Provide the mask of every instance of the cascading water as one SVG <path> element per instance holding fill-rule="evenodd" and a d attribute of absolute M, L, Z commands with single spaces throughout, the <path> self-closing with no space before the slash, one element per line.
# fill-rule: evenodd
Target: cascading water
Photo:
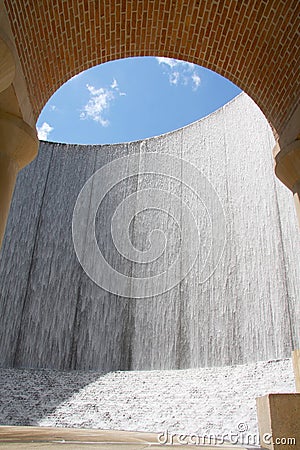
<path fill-rule="evenodd" d="M 273 136 L 267 121 L 257 107 L 246 95 L 242 94 L 220 110 L 204 119 L 177 131 L 143 141 L 116 145 L 88 146 L 41 143 L 39 155 L 18 177 L 0 260 L 0 364 L 4 367 L 42 367 L 64 369 L 100 370 L 169 369 L 235 364 L 271 358 L 289 357 L 292 349 L 299 344 L 299 282 L 300 268 L 294 248 L 299 244 L 292 194 L 274 177 L 272 156 Z M 109 266 L 126 277 L 120 286 L 117 273 L 104 280 L 111 288 L 104 289 L 92 280 L 83 265 L 90 264 L 91 272 L 97 265 L 97 252 L 91 248 L 88 240 L 89 220 L 95 224 L 95 232 L 98 246 Z M 79 216 L 80 224 L 74 225 L 74 209 L 79 195 L 87 180 L 92 179 L 82 198 L 81 210 L 89 213 L 100 188 L 116 176 L 116 172 L 107 173 L 106 168 L 120 158 L 126 158 L 117 175 L 120 179 L 107 192 L 95 214 L 95 221 Z M 144 170 L 148 155 L 158 154 L 166 164 L 159 163 L 153 173 Z M 79 226 L 83 261 L 79 262 L 72 236 L 72 219 L 74 233 Z M 116 250 L 116 241 L 120 247 L 131 241 L 137 260 Z M 193 265 L 188 261 L 196 246 L 194 230 L 199 230 L 200 244 L 197 259 Z M 212 217 L 219 203 L 223 206 L 225 223 L 220 214 Z M 126 224 L 121 218 L 132 208 L 133 216 Z M 205 282 L 202 277 L 204 265 L 211 275 Z M 143 289 L 135 282 L 136 278 L 147 280 Z M 106 169 L 97 180 L 91 177 L 100 169 Z M 161 273 L 161 279 L 151 284 L 151 277 Z M 161 286 L 166 290 L 158 295 L 150 295 Z M 222 229 L 226 238 L 224 252 L 221 241 Z M 203 176 L 199 178 L 191 165 L 196 166 Z M 176 177 L 170 176 L 182 160 Z M 122 288 L 132 295 L 121 296 Z M 118 220 L 113 216 L 120 205 Z M 179 282 L 169 288 L 174 277 Z M 198 193 L 191 190 L 189 185 L 196 187 Z M 133 170 L 133 159 L 138 167 Z"/>

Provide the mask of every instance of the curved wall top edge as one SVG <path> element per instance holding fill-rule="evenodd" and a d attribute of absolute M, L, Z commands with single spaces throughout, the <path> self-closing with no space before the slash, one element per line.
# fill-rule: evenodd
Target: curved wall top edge
<path fill-rule="evenodd" d="M 209 114 L 186 125 L 167 132 L 159 135 L 156 135 L 141 139 L 130 141 L 124 141 L 115 143 L 93 144 L 82 144 L 61 142 L 48 140 L 47 141 L 41 140 L 39 141 L 43 143 L 66 145 L 69 146 L 93 147 L 97 147 L 116 146 L 128 144 L 137 144 L 153 139 L 165 138 L 174 133 L 182 131 L 188 128 L 196 125 L 197 123 L 211 119 L 215 115 L 221 113 L 224 108 L 231 107 L 231 105 L 241 97 L 248 97 L 250 101 L 252 101 L 261 112 L 260 108 L 245 92 L 241 92 L 228 102 L 216 110 Z"/>

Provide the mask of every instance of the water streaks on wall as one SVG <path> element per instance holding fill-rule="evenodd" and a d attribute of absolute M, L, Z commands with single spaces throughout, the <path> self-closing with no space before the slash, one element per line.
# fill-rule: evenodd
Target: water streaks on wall
<path fill-rule="evenodd" d="M 274 177 L 272 156 L 273 136 L 265 118 L 256 105 L 243 93 L 219 111 L 189 126 L 165 135 L 139 142 L 112 145 L 92 146 L 41 143 L 39 155 L 18 177 L 0 261 L 0 365 L 6 367 L 43 367 L 63 369 L 96 370 L 170 369 L 243 363 L 263 359 L 289 357 L 292 349 L 299 344 L 299 284 L 300 268 L 295 249 L 299 244 L 292 194 Z M 130 164 L 123 166 L 122 180 L 107 193 L 96 214 L 95 227 L 98 246 L 110 265 L 128 277 L 132 296 L 119 296 L 101 288 L 91 280 L 78 261 L 72 239 L 72 219 L 76 200 L 86 181 L 99 169 L 120 158 L 138 155 L 141 170 L 132 176 Z M 169 155 L 195 165 L 213 186 L 223 207 L 226 221 L 226 244 L 220 261 L 211 277 L 205 283 L 201 278 L 203 263 L 209 254 L 212 235 L 209 211 L 213 206 L 203 191 L 204 203 L 181 182 L 186 176 L 203 190 L 193 172 L 178 174 L 178 179 L 142 171 L 145 154 Z M 111 231 L 111 221 L 118 205 L 128 198 L 139 201 L 133 194 L 149 188 L 173 194 L 165 210 L 152 208 L 140 211 L 128 225 L 121 222 L 116 234 L 123 239 L 127 230 L 131 242 L 141 255 L 151 247 L 151 232 L 158 228 L 164 235 L 166 250 L 149 264 L 135 262 L 116 251 Z M 192 230 L 192 226 L 183 213 L 174 219 L 173 210 L 178 214 L 177 199 L 192 211 L 200 236 L 199 256 L 188 274 L 174 287 L 159 295 L 137 298 L 132 278 L 149 278 L 164 272 L 167 287 L 170 267 L 177 262 L 179 274 L 183 271 L 188 254 L 192 251 L 196 242 L 190 241 L 190 251 L 183 252 L 181 231 L 184 224 Z M 91 187 L 91 198 L 97 192 Z"/>

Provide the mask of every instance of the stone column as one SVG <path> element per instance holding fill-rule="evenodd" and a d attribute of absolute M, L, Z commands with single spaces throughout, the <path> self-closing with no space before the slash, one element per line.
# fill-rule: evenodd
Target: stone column
<path fill-rule="evenodd" d="M 296 388 L 296 392 L 299 393 L 300 393 L 300 349 L 296 349 L 298 350 L 294 350 L 292 354 L 293 365 L 295 381 Z"/>
<path fill-rule="evenodd" d="M 1 245 L 4 233 L 12 196 L 18 171 L 34 159 L 37 153 L 39 142 L 35 131 L 26 123 L 20 118 L 0 110 L 0 247 Z"/>
<path fill-rule="evenodd" d="M 0 116 L 0 248 L 4 233 L 12 196 L 18 171 L 30 162 L 36 156 L 38 149 L 38 141 L 36 131 L 25 122 L 19 115 L 21 114 L 12 92 L 11 86 L 14 81 L 16 73 L 15 61 L 11 44 L 8 38 L 3 33 L 0 37 L 0 94 L 4 96 L 5 100 L 1 99 Z"/>
<path fill-rule="evenodd" d="M 261 446 L 270 450 L 293 450 L 300 447 L 300 350 L 293 351 L 293 361 L 296 385 L 296 392 L 291 394 L 269 394 L 256 399 L 257 405 L 257 414 Z M 281 133 L 279 140 L 273 151 L 275 162 L 275 171 L 276 175 L 292 192 L 294 197 L 299 224 L 300 226 L 300 131 L 299 127 L 300 121 L 300 105 L 299 105 Z M 295 252 L 299 254 L 299 249 L 295 247 Z"/>
<path fill-rule="evenodd" d="M 289 394 L 268 394 L 262 397 L 256 398 L 257 408 L 258 423 L 260 438 L 260 443 L 261 447 L 270 450 L 295 450 L 299 448 L 300 436 L 300 425 L 299 421 L 300 411 L 300 394 L 294 393 Z"/>
<path fill-rule="evenodd" d="M 0 93 L 9 87 L 13 81 L 15 76 L 15 64 L 13 54 L 11 50 L 5 41 L 4 38 L 0 37 Z"/>
<path fill-rule="evenodd" d="M 281 149 L 278 144 L 274 147 L 275 169 L 276 176 L 293 192 L 298 217 L 300 226 L 300 139 L 296 139 L 286 146 Z"/>

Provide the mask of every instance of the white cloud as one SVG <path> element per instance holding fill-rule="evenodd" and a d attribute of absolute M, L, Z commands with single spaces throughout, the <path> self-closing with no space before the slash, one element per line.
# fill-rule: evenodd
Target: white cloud
<path fill-rule="evenodd" d="M 50 111 L 56 111 L 57 109 L 58 108 L 54 105 L 50 105 Z"/>
<path fill-rule="evenodd" d="M 173 84 L 177 85 L 180 77 L 180 73 L 177 71 L 175 71 L 170 74 L 169 79 L 170 83 Z"/>
<path fill-rule="evenodd" d="M 200 76 L 198 74 L 194 73 L 192 75 L 192 80 L 194 84 L 194 88 L 197 89 L 199 86 L 201 82 Z"/>
<path fill-rule="evenodd" d="M 118 84 L 115 78 L 114 77 L 113 82 L 111 85 L 111 88 L 114 89 L 118 87 Z"/>
<path fill-rule="evenodd" d="M 156 57 L 157 62 L 167 70 L 164 73 L 168 75 L 170 85 L 176 85 L 180 84 L 183 85 L 187 85 L 191 84 L 195 91 L 200 85 L 201 80 L 199 75 L 197 72 L 197 66 L 191 63 L 171 58 L 160 57 Z"/>
<path fill-rule="evenodd" d="M 195 67 L 196 66 L 192 63 L 180 60 L 177 60 L 173 58 L 160 57 L 156 57 L 156 61 L 157 60 L 159 64 L 164 64 L 172 68 L 180 66 L 183 67 L 188 70 L 193 70 Z"/>
<path fill-rule="evenodd" d="M 162 57 L 158 57 L 156 58 L 159 64 L 163 64 L 167 65 L 171 68 L 175 67 L 179 62 L 180 61 L 170 58 Z"/>
<path fill-rule="evenodd" d="M 111 88 L 116 90 L 120 96 L 126 96 L 126 93 L 125 92 L 121 92 L 118 86 L 118 83 L 116 79 L 114 77 L 112 84 L 110 86 Z"/>
<path fill-rule="evenodd" d="M 96 89 L 94 86 L 87 84 L 86 86 L 90 93 L 90 98 L 88 102 L 84 107 L 80 115 L 80 119 L 85 119 L 90 118 L 105 127 L 109 125 L 109 121 L 103 118 L 102 114 L 104 110 L 108 109 L 111 101 L 114 97 L 113 92 L 107 89 L 103 88 Z"/>
<path fill-rule="evenodd" d="M 41 140 L 47 140 L 49 135 L 52 130 L 53 132 L 53 127 L 52 127 L 46 122 L 45 122 L 39 127 L 37 127 L 38 137 Z"/>
<path fill-rule="evenodd" d="M 112 101 L 116 98 L 116 93 L 120 96 L 126 95 L 126 93 L 120 92 L 118 86 L 117 80 L 114 77 L 112 84 L 110 85 L 110 89 L 105 87 L 95 88 L 94 86 L 87 84 L 86 86 L 90 94 L 90 97 L 87 103 L 83 108 L 80 117 L 82 120 L 87 119 L 91 119 L 99 124 L 104 127 L 108 126 L 110 122 L 103 117 L 103 113 L 108 110 Z"/>

